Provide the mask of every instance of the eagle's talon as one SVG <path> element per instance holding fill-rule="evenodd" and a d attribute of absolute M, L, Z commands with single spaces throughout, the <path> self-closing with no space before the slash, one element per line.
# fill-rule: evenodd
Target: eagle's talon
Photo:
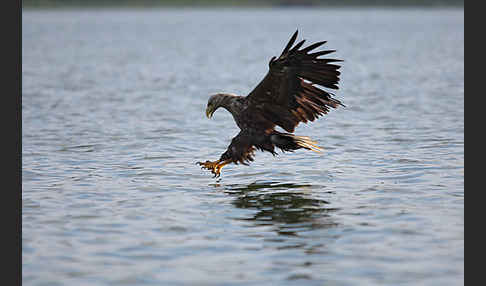
<path fill-rule="evenodd" d="M 202 166 L 201 169 L 205 169 L 210 170 L 212 174 L 214 174 L 213 178 L 217 178 L 220 177 L 220 174 L 222 167 L 229 163 L 229 161 L 225 161 L 221 162 L 221 160 L 214 161 L 214 162 L 208 160 L 205 162 L 198 162 L 198 164 Z"/>
<path fill-rule="evenodd" d="M 218 167 L 218 163 L 221 161 L 216 161 L 212 162 L 208 160 L 205 162 L 198 162 L 198 163 L 201 167 L 201 169 L 205 169 L 209 170 L 214 174 L 216 174 L 216 170 Z"/>
<path fill-rule="evenodd" d="M 214 174 L 213 178 L 221 177 L 220 176 L 220 172 L 221 168 L 218 166 L 216 166 L 216 168 L 212 170 L 213 175 Z"/>

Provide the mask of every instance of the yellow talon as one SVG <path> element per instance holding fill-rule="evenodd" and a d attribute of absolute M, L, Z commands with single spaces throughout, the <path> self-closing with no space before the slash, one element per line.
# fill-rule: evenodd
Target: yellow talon
<path fill-rule="evenodd" d="M 214 161 L 214 162 L 208 160 L 205 162 L 198 162 L 196 163 L 203 167 L 200 168 L 210 170 L 214 175 L 214 177 L 219 177 L 220 175 L 221 169 L 227 164 L 231 162 L 229 161 L 225 161 L 221 162 L 221 160 Z"/>

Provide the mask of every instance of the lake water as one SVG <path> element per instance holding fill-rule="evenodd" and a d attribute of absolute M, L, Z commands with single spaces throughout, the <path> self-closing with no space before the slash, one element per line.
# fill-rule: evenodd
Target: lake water
<path fill-rule="evenodd" d="M 464 9 L 327 9 L 160 9 L 150 10 L 25 10 L 22 14 L 22 276 L 24 285 L 462 285 L 464 277 Z M 210 121 L 203 114 L 209 94 L 224 91 L 245 95 L 266 75 L 269 58 L 279 54 L 296 28 L 308 42 L 327 40 L 326 48 L 338 50 L 333 56 L 343 60 L 340 88 L 335 94 L 347 107 L 336 109 L 313 123 L 300 125 L 295 134 L 311 136 L 326 150 L 321 154 L 303 150 L 275 157 L 259 151 L 251 166 L 227 165 L 218 180 L 194 162 L 218 159 L 238 130 L 229 112 L 218 110 Z"/>

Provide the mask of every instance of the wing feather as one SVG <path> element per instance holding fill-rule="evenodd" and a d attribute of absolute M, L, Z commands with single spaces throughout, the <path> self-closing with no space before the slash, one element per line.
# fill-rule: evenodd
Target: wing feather
<path fill-rule="evenodd" d="M 295 41 L 297 37 L 298 33 L 298 29 L 293 35 L 287 44 L 282 53 L 280 56 L 281 57 L 285 54 L 287 54 L 289 50 Z"/>
<path fill-rule="evenodd" d="M 313 121 L 333 108 L 343 105 L 340 101 L 332 97 L 333 94 L 317 86 L 337 90 L 340 77 L 340 65 L 334 64 L 343 60 L 328 58 L 317 58 L 335 52 L 335 50 L 326 50 L 309 53 L 327 42 L 322 40 L 301 49 L 306 40 L 302 40 L 294 46 L 298 33 L 296 30 L 278 58 L 274 57 L 269 61 L 269 71 L 264 78 L 246 98 L 249 107 L 252 112 L 261 112 L 266 119 L 276 125 L 280 126 L 288 132 L 293 132 L 296 126 L 301 122 Z"/>
<path fill-rule="evenodd" d="M 306 40 L 305 39 L 301 41 L 292 48 L 288 53 L 290 54 L 294 53 L 304 44 Z"/>
<path fill-rule="evenodd" d="M 316 58 L 323 55 L 329 54 L 337 51 L 335 50 L 324 50 L 326 51 L 321 51 L 309 54 L 312 58 Z M 335 59 L 332 61 L 343 61 L 341 60 Z M 333 60 L 331 59 L 324 59 L 327 61 Z"/>
<path fill-rule="evenodd" d="M 299 51 L 302 53 L 307 53 L 312 50 L 326 43 L 328 41 L 323 41 L 315 43 L 311 45 L 310 45 L 307 47 Z M 303 41 L 305 41 L 304 39 Z"/>

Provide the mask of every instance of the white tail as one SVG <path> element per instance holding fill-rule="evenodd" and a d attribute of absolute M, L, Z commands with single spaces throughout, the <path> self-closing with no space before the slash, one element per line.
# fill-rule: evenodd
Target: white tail
<path fill-rule="evenodd" d="M 317 147 L 317 142 L 310 139 L 309 137 L 305 136 L 294 136 L 294 140 L 297 145 L 309 150 L 320 153 L 323 148 L 318 146 Z"/>

